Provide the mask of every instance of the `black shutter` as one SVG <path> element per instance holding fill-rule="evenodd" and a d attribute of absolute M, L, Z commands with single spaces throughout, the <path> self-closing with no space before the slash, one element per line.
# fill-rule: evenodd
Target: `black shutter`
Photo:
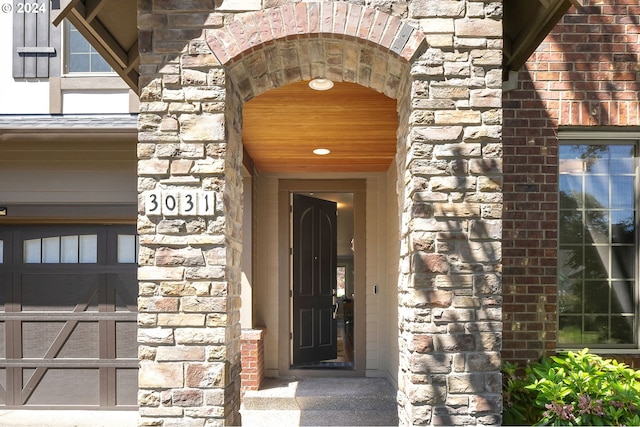
<path fill-rule="evenodd" d="M 60 75 L 60 62 L 57 53 L 60 49 L 60 30 L 52 25 L 50 21 L 50 0 L 32 0 L 13 2 L 13 78 L 46 78 Z"/>

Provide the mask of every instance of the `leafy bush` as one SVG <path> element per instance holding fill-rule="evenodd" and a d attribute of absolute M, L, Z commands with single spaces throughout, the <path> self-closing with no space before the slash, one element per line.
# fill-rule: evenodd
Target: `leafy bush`
<path fill-rule="evenodd" d="M 589 353 L 587 348 L 579 352 L 568 352 L 562 355 L 546 357 L 540 361 L 526 367 L 523 372 L 515 365 L 506 362 L 503 367 L 504 376 L 503 391 L 504 404 L 503 423 L 511 425 L 640 425 L 640 371 L 635 371 L 624 364 Z"/>
<path fill-rule="evenodd" d="M 534 393 L 527 389 L 529 374 L 529 368 L 525 375 L 522 370 L 517 365 L 504 361 L 502 370 L 503 372 L 503 425 L 532 425 L 542 418 L 542 411 L 532 406 L 532 402 L 535 400 Z"/>

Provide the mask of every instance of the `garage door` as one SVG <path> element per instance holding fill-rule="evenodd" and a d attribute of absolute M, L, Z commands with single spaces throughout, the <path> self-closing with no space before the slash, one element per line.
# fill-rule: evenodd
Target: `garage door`
<path fill-rule="evenodd" d="M 0 403 L 6 408 L 135 408 L 137 389 L 137 347 L 136 340 L 137 282 L 136 278 L 137 244 L 134 226 L 83 226 L 0 226 Z"/>

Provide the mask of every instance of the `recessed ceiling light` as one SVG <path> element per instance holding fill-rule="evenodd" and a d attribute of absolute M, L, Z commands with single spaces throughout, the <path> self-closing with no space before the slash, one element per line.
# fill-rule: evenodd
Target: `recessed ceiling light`
<path fill-rule="evenodd" d="M 311 80 L 309 83 L 309 87 L 315 90 L 322 91 L 328 90 L 332 88 L 334 85 L 333 81 L 323 78 L 318 78 Z"/>
<path fill-rule="evenodd" d="M 313 153 L 317 155 L 326 155 L 330 154 L 331 151 L 329 149 L 325 148 L 317 148 L 313 150 Z"/>

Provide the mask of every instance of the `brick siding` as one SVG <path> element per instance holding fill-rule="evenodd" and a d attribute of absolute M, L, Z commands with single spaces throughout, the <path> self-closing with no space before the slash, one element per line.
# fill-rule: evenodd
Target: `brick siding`
<path fill-rule="evenodd" d="M 258 390 L 264 377 L 264 341 L 265 329 L 253 329 L 251 330 L 243 330 L 241 336 L 241 363 L 242 367 L 241 378 L 241 395 L 247 391 L 252 390 Z"/>
<path fill-rule="evenodd" d="M 564 126 L 583 127 L 640 126 L 638 67 L 640 47 L 640 7 L 637 0 L 610 0 L 606 1 L 584 0 L 584 6 L 577 10 L 573 7 L 540 46 L 519 73 L 517 88 L 504 94 L 504 222 L 503 226 L 504 300 L 504 329 L 503 356 L 505 360 L 524 362 L 537 359 L 543 354 L 553 352 L 556 347 L 556 294 L 557 274 L 558 128 Z M 638 364 L 640 356 L 620 356 L 629 364 Z"/>

